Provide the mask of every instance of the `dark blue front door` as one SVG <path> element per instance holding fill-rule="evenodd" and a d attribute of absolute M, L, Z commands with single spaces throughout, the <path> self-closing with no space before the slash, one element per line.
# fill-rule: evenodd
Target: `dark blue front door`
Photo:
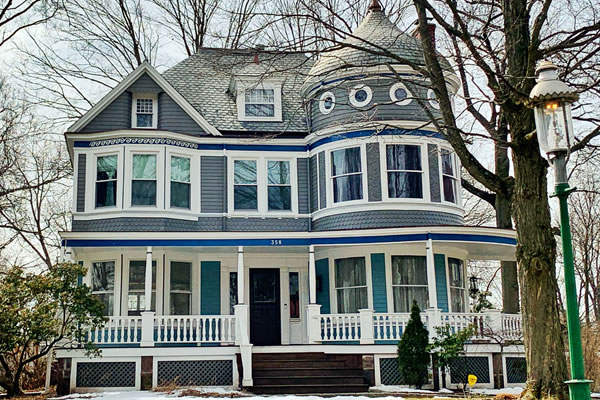
<path fill-rule="evenodd" d="M 279 269 L 271 268 L 273 269 L 250 269 L 250 335 L 251 343 L 255 345 L 281 345 L 280 283 Z"/>

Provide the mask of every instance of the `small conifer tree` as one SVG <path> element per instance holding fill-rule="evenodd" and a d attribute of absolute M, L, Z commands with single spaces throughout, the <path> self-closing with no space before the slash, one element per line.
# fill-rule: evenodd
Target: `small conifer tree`
<path fill-rule="evenodd" d="M 420 310 L 415 300 L 413 300 L 410 319 L 403 334 L 398 344 L 398 363 L 400 374 L 403 378 L 404 382 L 410 385 L 414 385 L 417 389 L 421 389 L 423 385 L 427 382 L 428 374 L 428 368 L 430 361 L 430 356 L 427 350 L 429 338 L 427 329 L 424 326 L 420 316 Z"/>

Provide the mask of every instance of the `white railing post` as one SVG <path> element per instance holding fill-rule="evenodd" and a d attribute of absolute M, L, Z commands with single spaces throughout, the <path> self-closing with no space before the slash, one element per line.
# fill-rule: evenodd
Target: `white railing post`
<path fill-rule="evenodd" d="M 483 318 L 484 318 L 483 324 L 484 336 L 488 330 L 488 335 L 491 334 L 494 336 L 502 336 L 503 334 L 502 318 L 502 314 L 501 310 L 497 310 L 488 310 L 484 312 Z"/>
<path fill-rule="evenodd" d="M 427 327 L 429 334 L 429 338 L 431 342 L 437 334 L 435 328 L 442 326 L 442 318 L 441 309 L 437 308 L 428 308 L 425 312 L 427 320 Z"/>
<path fill-rule="evenodd" d="M 374 324 L 373 319 L 374 315 L 374 310 L 370 309 L 359 309 L 360 319 L 360 344 L 374 344 Z"/>
<path fill-rule="evenodd" d="M 242 363 L 242 386 L 247 387 L 253 386 L 252 369 L 252 345 L 249 341 L 249 306 L 244 304 L 239 304 L 234 306 L 234 310 L 236 319 L 236 344 L 239 344 Z"/>
<path fill-rule="evenodd" d="M 152 311 L 145 311 L 141 313 L 141 338 L 140 347 L 154 347 L 154 321 L 155 313 Z"/>
<path fill-rule="evenodd" d="M 428 293 L 429 307 L 434 308 L 438 308 L 437 297 L 436 281 L 435 262 L 435 256 L 433 247 L 433 243 L 432 239 L 428 239 L 426 243 L 426 265 L 427 273 Z"/>
<path fill-rule="evenodd" d="M 321 333 L 320 314 L 321 304 L 308 304 L 307 307 L 307 328 L 308 340 L 309 344 L 315 344 L 321 342 Z"/>

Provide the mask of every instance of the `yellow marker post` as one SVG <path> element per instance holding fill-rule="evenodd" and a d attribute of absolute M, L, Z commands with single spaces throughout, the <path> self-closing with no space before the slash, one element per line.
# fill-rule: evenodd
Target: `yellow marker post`
<path fill-rule="evenodd" d="M 476 376 L 472 374 L 468 375 L 468 383 L 470 387 L 472 387 L 476 384 L 477 380 L 477 376 Z"/>

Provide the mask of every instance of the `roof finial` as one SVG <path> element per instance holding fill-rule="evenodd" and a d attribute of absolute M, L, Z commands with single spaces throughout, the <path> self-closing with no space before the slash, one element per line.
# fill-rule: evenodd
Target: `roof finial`
<path fill-rule="evenodd" d="M 382 9 L 381 5 L 379 1 L 380 0 L 372 0 L 368 8 L 369 11 L 373 10 L 374 11 L 381 11 Z"/>

